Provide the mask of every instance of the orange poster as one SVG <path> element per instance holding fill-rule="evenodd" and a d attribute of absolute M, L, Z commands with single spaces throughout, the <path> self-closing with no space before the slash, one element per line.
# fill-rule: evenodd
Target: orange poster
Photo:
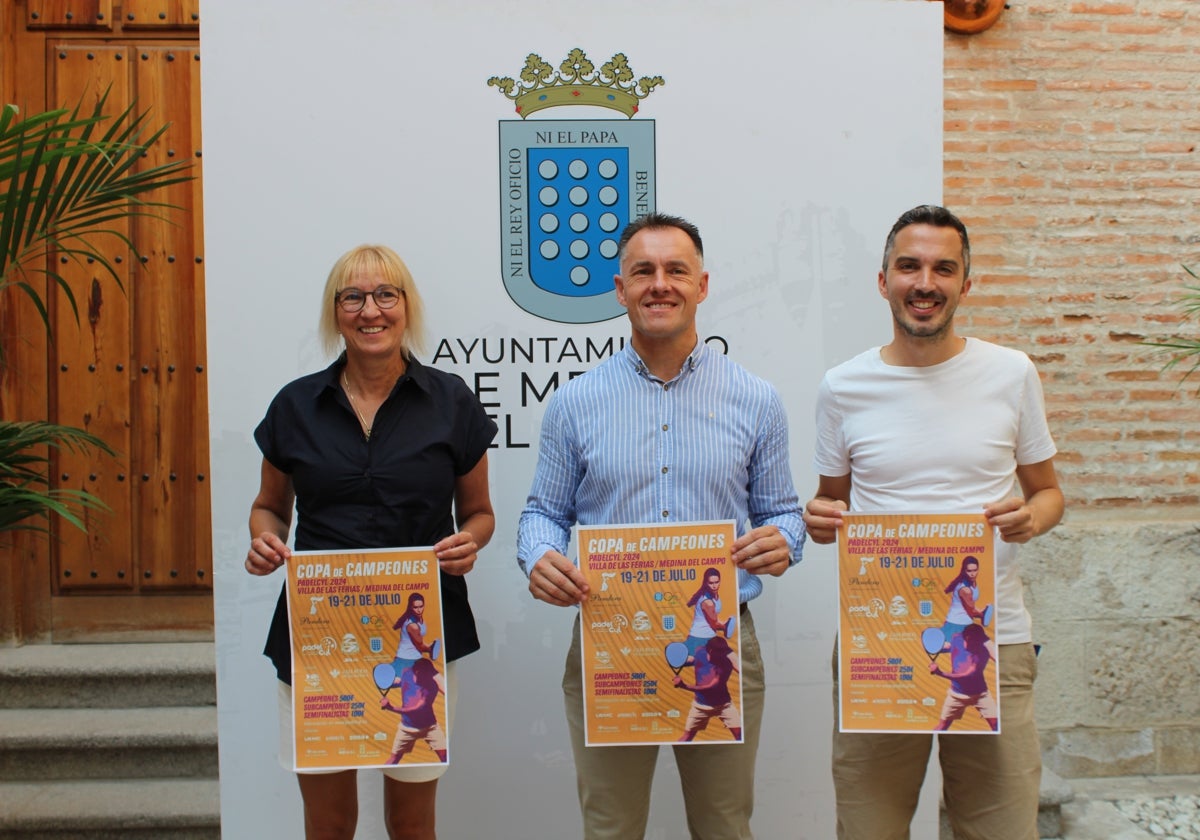
<path fill-rule="evenodd" d="M 982 514 L 844 514 L 839 536 L 839 679 L 841 731 L 882 732 L 904 731 L 990 734 L 999 730 L 998 655 L 994 630 L 996 579 L 992 531 Z"/>
<path fill-rule="evenodd" d="M 440 583 L 437 559 L 431 547 L 333 552 L 295 552 L 287 565 L 289 613 L 292 649 L 293 720 L 296 769 L 341 769 L 442 763 L 448 761 L 448 725 Z"/>
<path fill-rule="evenodd" d="M 732 520 L 655 526 L 581 526 L 577 528 L 578 564 L 589 580 L 591 594 L 580 610 L 586 745 L 591 746 L 673 743 L 729 743 L 742 741 L 738 587 L 737 570 L 731 560 L 735 529 Z"/>

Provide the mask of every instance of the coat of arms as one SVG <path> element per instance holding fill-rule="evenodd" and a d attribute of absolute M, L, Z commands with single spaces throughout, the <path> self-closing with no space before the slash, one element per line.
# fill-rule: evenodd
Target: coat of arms
<path fill-rule="evenodd" d="M 597 69 L 581 50 L 573 49 L 557 70 L 538 56 L 530 53 L 518 79 L 493 77 L 487 81 L 513 100 L 521 120 L 500 121 L 501 264 L 504 285 L 511 298 L 525 311 L 548 320 L 567 323 L 592 323 L 614 318 L 625 311 L 616 301 L 613 279 L 618 270 L 618 241 L 625 224 L 655 210 L 654 121 L 632 119 L 640 102 L 665 81 L 660 76 L 635 79 L 624 54 L 619 53 Z M 622 111 L 626 120 L 527 120 L 532 113 L 565 105 L 590 105 Z"/>

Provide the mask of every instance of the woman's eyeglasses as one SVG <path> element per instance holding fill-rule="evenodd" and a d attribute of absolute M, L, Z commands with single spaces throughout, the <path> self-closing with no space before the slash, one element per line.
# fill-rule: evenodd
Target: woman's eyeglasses
<path fill-rule="evenodd" d="M 335 297 L 335 303 L 344 311 L 348 313 L 357 313 L 363 309 L 368 296 L 372 298 L 376 307 L 382 310 L 394 308 L 402 297 L 403 293 L 399 288 L 391 285 L 382 285 L 370 292 L 352 288 L 341 290 Z"/>

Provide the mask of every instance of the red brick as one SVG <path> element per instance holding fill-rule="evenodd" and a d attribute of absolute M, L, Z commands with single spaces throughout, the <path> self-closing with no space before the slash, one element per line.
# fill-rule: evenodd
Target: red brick
<path fill-rule="evenodd" d="M 1085 422 L 1090 423 L 1110 421 L 1117 423 L 1131 423 L 1140 421 L 1148 418 L 1148 412 L 1137 407 L 1124 406 L 1117 408 L 1103 407 L 1111 404 L 1125 396 L 1124 391 L 1112 390 L 1098 390 L 1088 395 L 1089 401 L 1101 407 L 1093 407 L 1088 410 Z"/>
<path fill-rule="evenodd" d="M 1121 432 L 1112 430 L 1106 431 L 1095 429 L 1089 429 L 1085 430 L 1075 430 L 1068 435 L 1062 436 L 1072 441 L 1116 441 L 1120 440 L 1122 436 Z"/>
<path fill-rule="evenodd" d="M 1177 392 L 1173 390 L 1131 390 L 1129 394 L 1129 399 L 1144 402 L 1160 402 L 1172 400 L 1176 397 Z"/>
<path fill-rule="evenodd" d="M 1160 34 L 1168 29 L 1164 25 L 1148 24 L 1110 23 L 1105 26 L 1105 31 L 1110 34 L 1120 34 L 1151 35 Z"/>
<path fill-rule="evenodd" d="M 1110 497 L 1098 499 L 1091 503 L 1098 507 L 1107 508 L 1117 508 L 1124 507 L 1128 508 L 1144 506 L 1145 501 L 1142 497 L 1136 496 L 1129 497 Z M 1085 500 L 1083 504 L 1089 504 Z"/>
<path fill-rule="evenodd" d="M 1160 409 L 1149 410 L 1147 417 L 1154 422 L 1173 423 L 1181 423 L 1185 422 L 1194 423 L 1200 422 L 1200 411 L 1193 409 L 1184 408 L 1172 410 Z M 1192 394 L 1187 397 L 1192 400 L 1200 399 L 1200 395 Z"/>
<path fill-rule="evenodd" d="M 1133 4 L 1118 4 L 1114 3 L 1100 4 L 1072 3 L 1067 10 L 1072 14 L 1128 15 L 1133 15 L 1137 9 Z"/>
<path fill-rule="evenodd" d="M 1145 144 L 1144 151 L 1151 154 L 1190 154 L 1195 152 L 1197 148 L 1196 142 L 1186 142 L 1152 143 Z M 1185 186 L 1183 183 L 1177 186 Z"/>
<path fill-rule="evenodd" d="M 970 110 L 979 110 L 988 109 L 999 110 L 1005 108 L 1006 102 L 1002 100 L 990 100 L 978 98 L 959 98 L 953 99 L 947 98 L 944 103 L 944 107 L 947 112 L 951 111 Z"/>
<path fill-rule="evenodd" d="M 1148 371 L 1124 370 L 1119 371 L 1109 371 L 1106 375 L 1108 379 L 1116 381 L 1156 381 L 1158 377 L 1157 373 Z"/>
<path fill-rule="evenodd" d="M 1102 29 L 1100 23 L 1092 21 L 1076 20 L 1067 20 L 1050 26 L 1051 31 L 1084 32 L 1100 32 Z"/>
<path fill-rule="evenodd" d="M 1007 80 L 984 80 L 980 88 L 986 90 L 1004 90 L 1027 91 L 1034 91 L 1038 89 L 1039 83 L 1037 79 L 1011 79 Z"/>
<path fill-rule="evenodd" d="M 1200 452 L 1196 451 L 1161 451 L 1156 453 L 1157 458 L 1165 462 L 1183 462 L 1192 461 L 1190 462 L 1200 461 Z"/>
<path fill-rule="evenodd" d="M 1157 442 L 1178 440 L 1179 434 L 1163 430 L 1152 430 L 1148 431 L 1132 430 L 1128 433 L 1130 438 L 1138 441 Z"/>

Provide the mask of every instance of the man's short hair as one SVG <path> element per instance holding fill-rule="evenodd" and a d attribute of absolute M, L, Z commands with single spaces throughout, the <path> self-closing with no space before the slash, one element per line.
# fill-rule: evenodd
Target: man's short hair
<path fill-rule="evenodd" d="M 939 227 L 950 227 L 957 231 L 961 241 L 964 270 L 963 274 L 964 280 L 969 276 L 970 264 L 970 250 L 968 234 L 964 223 L 950 211 L 941 206 L 925 204 L 915 207 L 902 214 L 893 226 L 887 238 L 883 255 L 882 270 L 886 273 L 897 233 L 910 225 L 923 224 Z"/>
<path fill-rule="evenodd" d="M 703 244 L 698 228 L 692 223 L 681 217 L 656 212 L 652 212 L 630 223 L 624 228 L 618 243 L 618 260 L 622 259 L 629 241 L 640 231 L 648 229 L 676 228 L 685 232 L 692 241 L 699 257 L 703 262 Z"/>

